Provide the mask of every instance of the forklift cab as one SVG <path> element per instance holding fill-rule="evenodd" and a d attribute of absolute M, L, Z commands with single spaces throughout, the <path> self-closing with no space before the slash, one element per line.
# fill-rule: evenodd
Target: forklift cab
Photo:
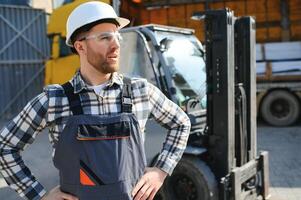
<path fill-rule="evenodd" d="M 194 36 L 194 30 L 174 27 L 151 24 L 149 25 L 141 26 L 123 29 L 121 31 L 122 39 L 121 44 L 120 73 L 132 77 L 141 77 L 145 78 L 151 83 L 155 85 L 169 98 L 181 107 L 185 111 L 189 110 L 189 116 L 198 116 L 198 122 L 194 124 L 191 130 L 191 135 L 202 134 L 205 128 L 206 108 L 206 70 L 204 58 L 204 50 L 199 40 Z M 146 126 L 146 145 L 147 159 L 149 164 L 153 163 L 162 146 L 166 135 L 166 130 L 150 119 Z"/>
<path fill-rule="evenodd" d="M 122 29 L 121 32 L 122 35 L 121 48 L 120 72 L 129 76 L 143 77 L 160 88 L 167 96 L 174 99 L 176 103 L 181 106 L 184 105 L 187 100 L 193 98 L 200 98 L 205 100 L 206 92 L 206 76 L 204 56 L 204 51 L 202 45 L 195 36 L 193 30 L 189 29 L 180 28 L 151 24 L 152 25 L 138 26 L 138 27 Z M 205 102 L 202 106 L 206 106 Z"/>

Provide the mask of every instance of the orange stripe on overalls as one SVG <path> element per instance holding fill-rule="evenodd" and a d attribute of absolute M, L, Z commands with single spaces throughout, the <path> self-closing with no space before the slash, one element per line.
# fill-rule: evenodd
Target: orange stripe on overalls
<path fill-rule="evenodd" d="M 80 183 L 83 185 L 91 186 L 95 186 L 95 184 L 89 177 L 81 168 L 80 170 Z"/>

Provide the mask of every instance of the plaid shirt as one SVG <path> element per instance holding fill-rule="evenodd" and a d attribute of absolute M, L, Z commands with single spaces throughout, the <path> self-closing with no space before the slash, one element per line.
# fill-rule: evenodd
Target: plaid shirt
<path fill-rule="evenodd" d="M 11 188 L 17 191 L 19 195 L 28 199 L 40 199 L 46 192 L 43 187 L 36 179 L 24 163 L 20 155 L 20 151 L 24 151 L 25 147 L 33 142 L 38 133 L 48 126 L 49 129 L 50 141 L 52 145 L 56 142 L 65 125 L 67 117 L 73 114 L 69 108 L 68 100 L 64 93 L 63 88 L 59 85 L 51 85 L 46 87 L 42 93 L 30 101 L 16 117 L 1 130 L 0 135 L 0 171 Z M 186 146 L 190 128 L 190 121 L 186 114 L 175 104 L 165 97 L 161 91 L 144 79 L 132 79 L 132 111 L 137 117 L 142 133 L 144 133 L 145 124 L 150 115 L 163 126 L 169 129 L 163 148 L 159 156 L 155 166 L 170 174 L 180 159 Z M 100 94 L 96 94 L 93 89 L 88 88 L 78 71 L 71 81 L 75 93 L 79 93 L 84 114 L 92 114 L 97 115 L 119 113 L 121 112 L 120 96 L 123 83 L 122 75 L 113 72 L 110 80 Z"/>

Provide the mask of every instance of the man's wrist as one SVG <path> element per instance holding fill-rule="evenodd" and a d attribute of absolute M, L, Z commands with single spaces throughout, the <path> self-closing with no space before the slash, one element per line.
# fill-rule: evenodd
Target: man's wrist
<path fill-rule="evenodd" d="M 169 166 L 171 165 L 169 165 L 165 162 L 164 162 L 161 160 L 157 160 L 155 164 L 154 163 L 154 167 L 155 167 L 165 172 L 169 175 L 171 175 L 173 170 L 174 169 Z"/>
<path fill-rule="evenodd" d="M 158 167 L 155 167 L 160 173 L 162 176 L 167 177 L 169 174 L 162 169 Z"/>

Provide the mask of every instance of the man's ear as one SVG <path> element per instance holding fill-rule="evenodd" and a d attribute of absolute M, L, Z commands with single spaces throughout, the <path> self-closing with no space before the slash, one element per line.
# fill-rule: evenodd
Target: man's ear
<path fill-rule="evenodd" d="M 75 41 L 73 47 L 74 45 L 74 47 L 76 50 L 78 54 L 85 53 L 85 46 L 84 42 L 80 41 Z"/>

